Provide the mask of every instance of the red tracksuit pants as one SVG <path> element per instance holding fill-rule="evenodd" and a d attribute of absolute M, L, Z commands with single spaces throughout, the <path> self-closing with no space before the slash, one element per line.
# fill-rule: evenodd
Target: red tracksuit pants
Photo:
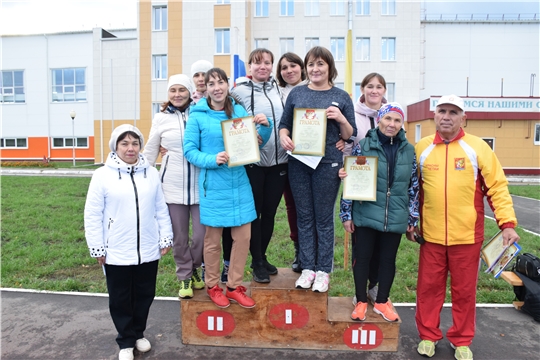
<path fill-rule="evenodd" d="M 417 287 L 417 300 L 416 323 L 420 338 L 424 340 L 437 341 L 443 338 L 440 328 L 440 313 L 444 304 L 448 274 L 450 274 L 452 306 L 452 316 L 453 324 L 448 330 L 446 335 L 448 340 L 456 346 L 470 346 L 475 333 L 476 307 L 476 293 L 481 245 L 481 242 L 468 245 L 445 246 L 427 242 L 420 246 L 420 254 Z"/>

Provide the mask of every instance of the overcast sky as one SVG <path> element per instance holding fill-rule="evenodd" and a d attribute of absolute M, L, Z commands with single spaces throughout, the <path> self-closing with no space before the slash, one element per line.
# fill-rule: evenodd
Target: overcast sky
<path fill-rule="evenodd" d="M 102 27 L 106 29 L 133 28 L 137 26 L 137 0 L 0 0 L 0 34 L 35 34 L 68 31 L 90 30 L 95 27 Z M 536 13 L 538 18 L 540 11 L 540 2 L 536 0 L 521 0 L 517 1 L 505 0 L 478 0 L 473 2 L 465 0 L 421 0 L 427 14 L 469 14 L 473 13 L 486 14 L 503 14 Z M 191 0 L 195 1 L 216 1 L 214 0 Z M 269 0 L 272 2 L 280 0 Z"/>

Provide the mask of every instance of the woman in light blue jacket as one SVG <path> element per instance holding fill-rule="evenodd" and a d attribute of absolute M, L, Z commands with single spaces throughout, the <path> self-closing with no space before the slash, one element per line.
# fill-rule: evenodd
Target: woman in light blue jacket
<path fill-rule="evenodd" d="M 247 258 L 251 233 L 250 223 L 256 218 L 253 196 L 250 183 L 243 166 L 231 167 L 227 165 L 229 157 L 225 150 L 221 127 L 221 122 L 229 119 L 249 116 L 244 108 L 229 96 L 227 74 L 219 68 L 212 68 L 205 74 L 208 95 L 206 99 L 202 98 L 192 110 L 185 134 L 184 143 L 185 155 L 188 161 L 201 169 L 199 180 L 200 202 L 200 219 L 202 224 L 206 226 L 206 233 L 204 241 L 205 279 L 208 295 L 217 306 L 224 308 L 229 306 L 231 300 L 246 308 L 255 307 L 255 302 L 245 294 L 246 288 L 242 286 L 243 272 Z M 224 295 L 218 284 L 221 252 L 220 238 L 224 227 L 230 227 L 233 240 L 226 295 Z M 265 115 L 259 114 L 254 117 L 263 147 L 272 132 L 271 124 Z"/>

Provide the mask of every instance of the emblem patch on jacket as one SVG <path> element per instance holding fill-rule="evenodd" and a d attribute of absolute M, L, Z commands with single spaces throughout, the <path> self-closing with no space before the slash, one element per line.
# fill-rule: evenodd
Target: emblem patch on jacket
<path fill-rule="evenodd" d="M 465 170 L 465 158 L 455 158 L 454 160 L 455 166 L 455 170 Z"/>

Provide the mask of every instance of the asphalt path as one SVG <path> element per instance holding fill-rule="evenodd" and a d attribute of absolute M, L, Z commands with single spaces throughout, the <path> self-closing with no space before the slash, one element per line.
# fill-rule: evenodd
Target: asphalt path
<path fill-rule="evenodd" d="M 512 198 L 516 215 L 518 222 L 518 226 L 528 231 L 540 236 L 540 200 L 538 200 L 512 195 Z M 484 202 L 485 206 L 485 215 L 494 219 L 494 215 L 486 199 Z"/>

